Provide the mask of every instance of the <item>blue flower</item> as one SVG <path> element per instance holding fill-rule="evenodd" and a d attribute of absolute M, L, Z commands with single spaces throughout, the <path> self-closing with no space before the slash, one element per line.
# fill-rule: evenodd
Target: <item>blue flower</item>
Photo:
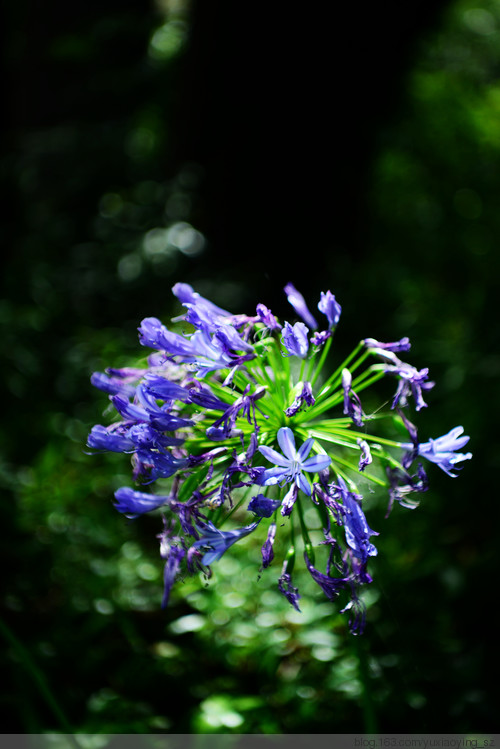
<path fill-rule="evenodd" d="M 321 298 L 317 308 L 328 318 L 329 328 L 331 331 L 338 323 L 342 309 L 336 300 L 334 295 L 329 291 L 325 292 L 327 293 L 321 292 Z"/>
<path fill-rule="evenodd" d="M 248 506 L 248 511 L 252 512 L 257 516 L 263 518 L 263 517 L 268 518 L 272 516 L 275 511 L 281 504 L 280 500 L 273 500 L 268 498 L 261 494 L 256 495 L 258 496 L 253 497 Z"/>
<path fill-rule="evenodd" d="M 183 402 L 190 402 L 190 392 L 176 383 L 170 381 L 163 376 L 153 373 L 147 373 L 145 376 L 145 385 L 144 389 L 156 398 L 170 401 L 179 400 Z"/>
<path fill-rule="evenodd" d="M 387 343 L 384 343 L 372 338 L 368 338 L 364 339 L 364 345 L 368 348 L 375 349 L 374 353 L 383 354 L 384 351 L 395 352 L 408 351 L 411 347 L 410 341 L 408 337 L 402 337 L 399 341 Z"/>
<path fill-rule="evenodd" d="M 276 531 L 276 523 L 273 522 L 269 525 L 267 537 L 261 549 L 263 567 L 266 568 L 270 565 L 274 558 L 274 551 L 273 549 Z"/>
<path fill-rule="evenodd" d="M 358 469 L 361 473 L 373 461 L 369 445 L 366 440 L 359 438 L 357 440 L 357 444 L 360 449 L 361 454 L 358 466 Z"/>
<path fill-rule="evenodd" d="M 138 374 L 135 376 L 128 376 L 120 374 L 120 370 L 115 370 L 118 374 L 114 376 L 99 372 L 94 372 L 91 377 L 91 385 L 110 395 L 121 394 L 127 397 L 132 397 L 135 392 L 135 386 L 131 382 L 139 380 L 145 370 L 134 370 Z"/>
<path fill-rule="evenodd" d="M 397 365 L 386 365 L 385 372 L 391 374 L 396 374 L 399 378 L 399 383 L 391 406 L 393 409 L 399 406 L 404 408 L 407 404 L 407 400 L 410 393 L 413 395 L 417 412 L 428 405 L 424 401 L 422 391 L 430 390 L 434 386 L 434 382 L 428 381 L 428 367 L 418 370 L 411 365 L 400 361 Z"/>
<path fill-rule="evenodd" d="M 256 307 L 257 316 L 259 321 L 263 323 L 266 331 L 281 330 L 282 328 L 281 324 L 277 321 L 275 317 L 269 309 L 263 304 L 259 303 Z"/>
<path fill-rule="evenodd" d="M 300 612 L 298 601 L 301 597 L 297 588 L 293 586 L 290 573 L 283 571 L 278 581 L 278 587 L 280 591 L 287 599 L 296 610 Z M 286 561 L 284 564 L 284 569 L 286 569 Z"/>
<path fill-rule="evenodd" d="M 306 553 L 304 553 L 304 558 L 308 569 L 314 581 L 320 586 L 327 598 L 333 601 L 338 595 L 341 590 L 346 587 L 350 579 L 349 575 L 342 577 L 333 577 L 328 574 L 321 573 L 313 566 Z"/>
<path fill-rule="evenodd" d="M 254 358 L 253 348 L 243 340 L 233 328 L 227 325 L 225 329 L 219 328 L 212 337 L 204 330 L 196 330 L 190 339 L 195 356 L 193 365 L 199 378 L 203 378 L 207 374 L 215 370 L 234 367 L 243 362 Z M 237 351 L 248 351 L 242 355 L 235 353 Z"/>
<path fill-rule="evenodd" d="M 342 499 L 346 541 L 348 545 L 363 564 L 367 561 L 367 556 L 377 556 L 377 549 L 369 540 L 370 536 L 379 534 L 369 528 L 360 503 L 354 494 L 348 490 L 347 486 L 344 480 L 339 475 L 338 480 L 338 485 L 339 493 Z"/>
<path fill-rule="evenodd" d="M 411 497 L 412 494 L 426 492 L 428 489 L 428 479 L 422 465 L 418 464 L 417 474 L 410 475 L 408 471 L 409 466 L 403 466 L 403 468 L 393 468 L 387 467 L 386 472 L 389 482 L 389 502 L 386 517 L 390 514 L 394 501 L 398 501 L 400 505 L 409 509 L 415 509 L 419 503 L 418 499 Z M 409 454 L 409 462 L 411 463 L 415 451 Z M 406 447 L 412 447 L 407 444 Z"/>
<path fill-rule="evenodd" d="M 312 393 L 312 387 L 310 382 L 307 381 L 302 383 L 302 389 L 298 395 L 295 398 L 293 402 L 285 411 L 285 415 L 288 417 L 295 415 L 300 409 L 304 403 L 308 406 L 311 406 L 315 404 L 315 399 Z"/>
<path fill-rule="evenodd" d="M 201 562 L 207 566 L 220 559 L 227 549 L 242 538 L 254 531 L 257 527 L 260 521 L 260 519 L 248 526 L 229 531 L 221 531 L 215 527 L 211 521 L 200 524 L 201 529 L 203 533 L 202 537 L 195 541 L 191 548 L 207 547 L 211 550 L 205 553 Z"/>
<path fill-rule="evenodd" d="M 451 477 L 457 477 L 457 473 L 452 472 L 462 467 L 455 468 L 456 464 L 472 457 L 472 453 L 456 453 L 469 442 L 470 437 L 465 435 L 461 436 L 465 429 L 461 426 L 457 426 L 448 433 L 436 439 L 430 439 L 428 442 L 419 444 L 418 449 L 418 454 L 428 460 L 437 464 L 446 473 Z"/>
<path fill-rule="evenodd" d="M 318 328 L 318 324 L 314 317 L 309 310 L 303 296 L 297 290 L 292 283 L 288 283 L 285 287 L 284 290 L 287 295 L 288 300 L 298 314 L 310 329 L 315 330 Z"/>
<path fill-rule="evenodd" d="M 136 460 L 138 464 L 138 474 L 149 474 L 152 481 L 161 478 L 168 478 L 189 465 L 189 458 L 174 458 L 172 454 L 167 452 L 163 453 L 157 451 L 144 449 L 138 449 L 136 453 Z"/>
<path fill-rule="evenodd" d="M 190 285 L 185 283 L 176 283 L 172 289 L 173 293 L 188 310 L 185 319 L 196 327 L 212 332 L 219 326 L 227 323 L 233 320 L 234 316 L 229 312 L 219 307 L 194 291 Z"/>
<path fill-rule="evenodd" d="M 344 368 L 342 372 L 342 387 L 344 392 L 343 413 L 346 415 L 350 416 L 354 424 L 359 427 L 363 427 L 363 412 L 361 402 L 359 397 L 352 388 L 352 375 L 348 369 Z"/>
<path fill-rule="evenodd" d="M 259 446 L 259 450 L 263 456 L 277 467 L 265 470 L 261 478 L 261 484 L 266 485 L 272 485 L 281 482 L 294 482 L 306 495 L 311 496 L 311 488 L 303 472 L 317 473 L 327 467 L 331 462 L 331 458 L 325 454 L 315 455 L 309 458 L 308 457 L 315 439 L 310 438 L 304 442 L 297 452 L 295 445 L 295 440 L 292 430 L 287 427 L 283 427 L 278 430 L 277 438 L 283 454 L 267 446 Z"/>
<path fill-rule="evenodd" d="M 121 487 L 115 493 L 115 497 L 117 501 L 115 504 L 116 509 L 130 518 L 134 518 L 144 513 L 149 512 L 167 504 L 170 501 L 168 496 L 155 495 L 137 491 L 127 487 Z"/>
<path fill-rule="evenodd" d="M 152 317 L 143 319 L 139 328 L 139 339 L 141 344 L 145 346 L 164 351 L 170 355 L 177 355 L 181 356 L 186 360 L 192 360 L 194 353 L 192 343 L 180 335 L 169 331 L 157 318 Z"/>
<path fill-rule="evenodd" d="M 121 424 L 114 424 L 107 427 L 100 425 L 95 425 L 92 429 L 87 440 L 87 446 L 94 449 L 116 452 L 133 452 L 135 449 L 135 445 L 126 432 L 125 433 Z"/>
<path fill-rule="evenodd" d="M 161 556 L 166 560 L 164 570 L 164 591 L 162 601 L 162 609 L 165 609 L 168 605 L 171 590 L 176 578 L 182 561 L 186 555 L 185 549 L 175 544 L 171 544 L 167 538 L 167 533 L 160 536 L 160 542 Z"/>
<path fill-rule="evenodd" d="M 286 321 L 282 339 L 282 343 L 290 355 L 294 355 L 300 358 L 305 358 L 309 349 L 308 332 L 309 332 L 305 324 L 301 322 L 297 322 L 293 327 Z"/>

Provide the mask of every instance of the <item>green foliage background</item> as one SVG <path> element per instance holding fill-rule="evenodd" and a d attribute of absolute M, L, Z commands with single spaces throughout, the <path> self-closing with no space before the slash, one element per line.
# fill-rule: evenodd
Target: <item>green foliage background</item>
<path fill-rule="evenodd" d="M 210 190 L 221 176 L 210 159 L 179 158 L 175 147 L 187 97 L 184 69 L 198 33 L 196 4 L 169 3 L 139 12 L 131 4 L 73 20 L 65 17 L 42 40 L 10 9 L 13 33 L 6 57 L 22 82 L 27 43 L 34 42 L 32 54 L 55 86 L 52 117 L 24 121 L 21 91 L 14 93 L 20 123 L 8 131 L 1 169 L 10 186 L 4 236 L 10 254 L 3 273 L 1 311 L 5 405 L 1 443 L 2 592 L 1 614 L 4 732 L 34 733 L 52 730 L 87 733 L 313 733 L 494 731 L 497 725 L 494 695 L 497 627 L 493 608 L 498 564 L 494 530 L 498 515 L 493 479 L 500 463 L 496 430 L 500 371 L 498 304 L 500 213 L 500 4 L 495 0 L 450 3 L 433 30 L 421 35 L 393 112 L 371 132 L 371 150 L 360 187 L 361 252 L 335 240 L 336 203 L 320 224 L 332 228 L 321 244 L 307 249 L 302 236 L 295 246 L 274 244 L 257 209 L 240 229 L 241 248 L 218 249 Z M 222 559 L 211 582 L 189 578 L 176 587 L 168 612 L 160 612 L 162 570 L 157 550 L 158 516 L 127 523 L 112 507 L 113 489 L 130 481 L 126 457 L 86 455 L 84 445 L 90 426 L 101 421 L 107 400 L 88 385 L 91 371 L 127 364 L 139 353 L 135 330 L 142 317 L 156 315 L 166 321 L 176 312 L 169 289 L 178 279 L 193 283 L 200 292 L 235 312 L 251 311 L 260 300 L 284 316 L 281 287 L 291 279 L 314 299 L 329 287 L 344 306 L 334 356 L 345 354 L 362 336 L 391 340 L 409 334 L 415 366 L 428 366 L 437 384 L 418 420 L 421 436 L 437 436 L 462 423 L 475 456 L 455 481 L 430 468 L 431 488 L 414 512 L 399 507 L 385 520 L 385 498 L 370 498 L 369 524 L 380 533 L 365 637 L 350 638 L 343 619 L 304 575 L 297 574 L 304 612 L 297 614 L 276 591 L 277 568 L 258 578 L 259 542 L 248 540 Z M 309 276 L 304 254 L 316 258 Z M 316 188 L 329 195 L 328 180 Z"/>

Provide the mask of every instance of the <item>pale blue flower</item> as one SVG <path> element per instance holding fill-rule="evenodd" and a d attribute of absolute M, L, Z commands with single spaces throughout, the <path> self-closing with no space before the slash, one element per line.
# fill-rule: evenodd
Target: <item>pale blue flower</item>
<path fill-rule="evenodd" d="M 338 323 L 342 309 L 336 300 L 334 295 L 329 291 L 325 292 L 321 292 L 321 298 L 317 308 L 328 318 L 329 328 L 331 331 Z"/>
<path fill-rule="evenodd" d="M 296 289 L 292 283 L 288 283 L 285 287 L 284 290 L 287 295 L 288 300 L 298 314 L 310 329 L 315 330 L 318 328 L 318 324 L 314 317 L 309 310 L 302 294 Z"/>
<path fill-rule="evenodd" d="M 316 473 L 326 468 L 331 462 L 331 458 L 324 453 L 307 458 L 315 440 L 311 438 L 307 439 L 298 450 L 296 450 L 294 434 L 290 428 L 283 427 L 278 430 L 277 438 L 283 454 L 267 446 L 259 446 L 259 450 L 263 456 L 277 467 L 268 469 L 261 476 L 261 484 L 266 485 L 272 485 L 282 482 L 287 483 L 293 481 L 306 495 L 311 496 L 311 486 L 302 471 Z"/>
<path fill-rule="evenodd" d="M 472 453 L 456 453 L 469 442 L 470 437 L 466 435 L 462 436 L 464 429 L 461 425 L 450 430 L 447 434 L 435 439 L 431 439 L 427 442 L 418 445 L 418 454 L 430 461 L 435 463 L 446 473 L 451 477 L 457 477 L 458 474 L 452 472 L 462 467 L 456 468 L 456 464 L 465 460 L 472 458 Z M 412 448 L 414 446 L 404 445 L 405 448 Z"/>
<path fill-rule="evenodd" d="M 308 329 L 304 323 L 298 322 L 292 327 L 289 322 L 285 322 L 284 332 L 281 340 L 288 353 L 293 356 L 297 356 L 304 359 L 307 355 L 309 347 L 308 333 Z"/>

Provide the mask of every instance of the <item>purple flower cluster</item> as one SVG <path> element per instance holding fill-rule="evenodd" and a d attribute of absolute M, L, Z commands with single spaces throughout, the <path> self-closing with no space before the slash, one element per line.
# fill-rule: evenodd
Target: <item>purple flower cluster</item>
<path fill-rule="evenodd" d="M 129 519 L 158 510 L 163 517 L 159 554 L 164 561 L 163 607 L 167 605 L 177 576 L 201 570 L 209 576 L 211 567 L 230 547 L 265 527 L 261 571 L 273 565 L 276 531 L 287 535 L 287 550 L 277 587 L 298 611 L 300 595 L 292 579 L 297 537 L 302 536 L 306 569 L 330 601 L 344 596 L 343 611 L 349 612 L 350 631 L 361 632 L 366 621 L 361 587 L 373 581 L 366 568 L 377 550 L 371 539 L 379 534 L 369 527 L 356 479 L 386 485 L 390 507 L 395 500 L 407 508 L 417 505 L 411 496 L 427 490 L 428 480 L 419 458 L 435 463 L 454 478 L 459 464 L 472 455 L 459 452 L 469 440 L 458 426 L 442 437 L 419 443 L 417 430 L 405 413 L 412 395 L 418 412 L 425 404 L 422 395 L 434 385 L 427 380 L 428 369 L 419 370 L 399 359 L 397 354 L 410 350 L 408 338 L 392 344 L 365 339 L 337 370 L 327 371 L 327 356 L 342 309 L 331 292 L 322 292 L 317 308 L 327 321 L 322 331 L 296 287 L 289 283 L 284 290 L 299 320 L 279 322 L 267 307 L 258 303 L 255 315 L 234 315 L 196 293 L 188 284 L 177 283 L 172 291 L 184 308 L 180 330 L 169 330 L 158 318 L 145 318 L 139 328 L 139 342 L 151 351 L 144 367 L 113 368 L 92 375 L 91 383 L 107 395 L 117 415 L 111 426 L 94 425 L 86 443 L 94 450 L 130 454 L 134 487 L 120 487 L 115 493 L 115 508 Z M 372 435 L 370 420 L 363 409 L 360 393 L 385 375 L 398 378 L 390 418 L 397 417 L 409 434 L 406 443 Z M 328 555 L 324 572 L 318 569 L 303 510 L 307 504 L 317 512 L 325 540 L 317 544 Z M 362 369 L 371 353 L 382 361 Z M 221 530 L 222 524 L 234 517 L 237 525 Z M 339 416 L 330 415 L 341 405 Z"/>

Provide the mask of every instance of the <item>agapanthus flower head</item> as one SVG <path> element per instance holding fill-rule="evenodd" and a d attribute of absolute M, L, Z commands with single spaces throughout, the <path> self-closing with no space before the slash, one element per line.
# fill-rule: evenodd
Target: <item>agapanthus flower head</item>
<path fill-rule="evenodd" d="M 256 315 L 233 314 L 202 296 L 187 284 L 177 283 L 173 291 L 183 309 L 174 320 L 183 322 L 179 333 L 154 317 L 145 318 L 139 326 L 139 342 L 149 350 L 146 366 L 133 366 L 93 373 L 91 383 L 107 397 L 115 415 L 111 424 L 93 426 L 86 442 L 91 451 L 124 453 L 130 458 L 134 486 L 122 486 L 115 491 L 115 509 L 131 520 L 147 514 L 161 516 L 160 555 L 164 563 L 163 607 L 168 604 L 177 578 L 200 571 L 208 578 L 222 556 L 239 543 L 260 546 L 262 563 L 256 575 L 273 575 L 274 558 L 287 549 L 276 577 L 278 589 L 298 612 L 300 596 L 292 578 L 299 537 L 307 570 L 329 601 L 342 600 L 352 633 L 361 633 L 367 616 L 361 591 L 371 583 L 370 561 L 383 547 L 372 542 L 379 532 L 372 530 L 366 518 L 377 495 L 374 490 L 384 488 L 389 498 L 389 511 L 395 501 L 404 508 L 413 508 L 429 483 L 421 461 L 428 460 L 453 477 L 471 454 L 460 452 L 470 440 L 459 426 L 441 437 L 420 443 L 417 428 L 408 415 L 411 397 L 416 411 L 427 405 L 423 397 L 433 386 L 425 367 L 419 369 L 398 358 L 411 347 L 407 338 L 388 344 L 366 337 L 341 364 L 331 365 L 329 357 L 342 308 L 330 291 L 322 292 L 316 306 L 327 321 L 322 331 L 301 293 L 290 283 L 284 289 L 299 320 L 293 324 L 279 321 L 263 303 L 256 304 Z M 375 419 L 364 414 L 360 395 L 386 377 L 397 379 L 396 394 L 387 406 L 383 398 Z M 325 569 L 314 557 L 315 543 L 329 554 Z M 392 438 L 395 420 L 408 437 L 403 442 Z M 307 527 L 312 513 L 318 514 L 313 528 Z M 324 541 L 317 542 L 316 530 L 323 528 Z M 369 490 L 363 499 L 359 487 Z"/>

